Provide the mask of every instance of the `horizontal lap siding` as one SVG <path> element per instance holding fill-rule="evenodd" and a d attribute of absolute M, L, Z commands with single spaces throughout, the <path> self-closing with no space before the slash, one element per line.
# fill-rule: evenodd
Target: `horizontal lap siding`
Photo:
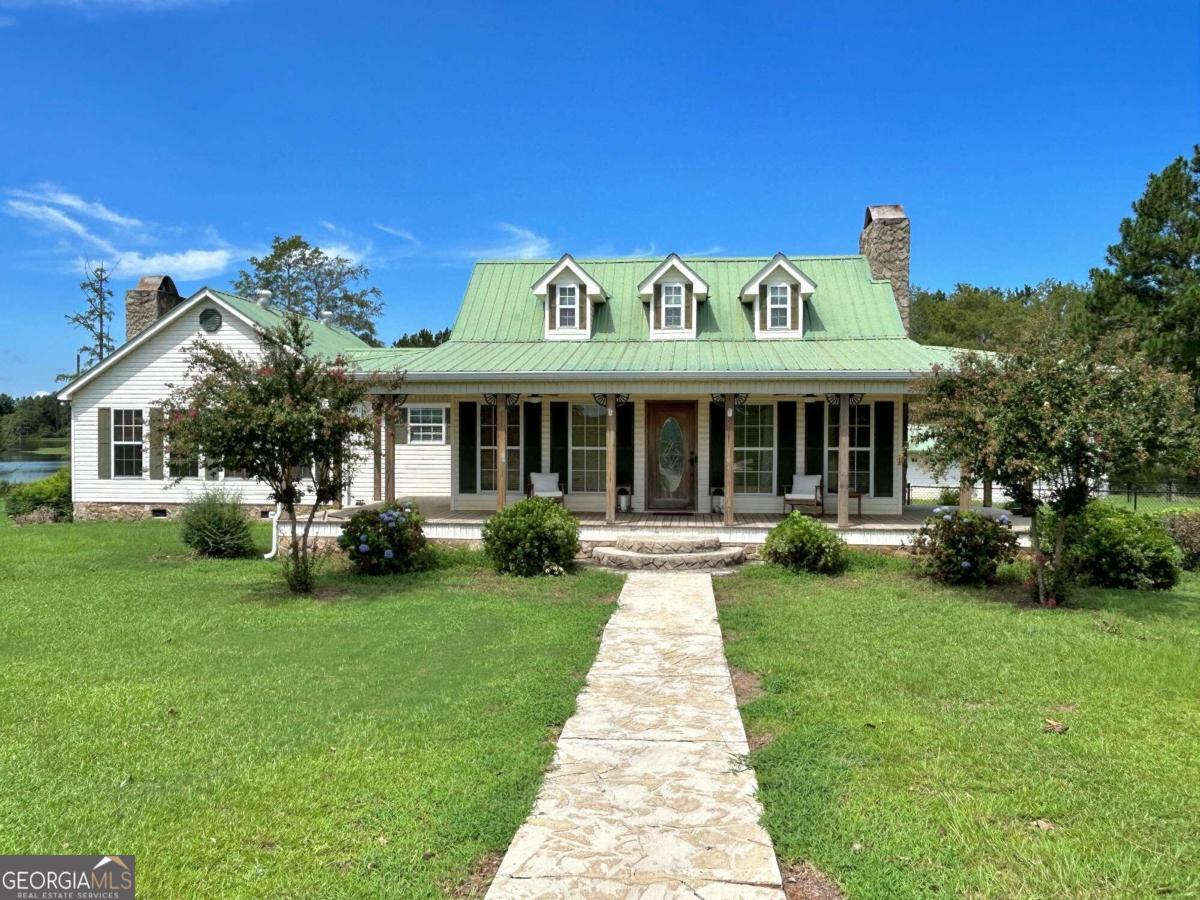
<path fill-rule="evenodd" d="M 73 499 L 77 502 L 154 504 L 181 503 L 215 482 L 187 479 L 176 485 L 168 477 L 161 481 L 149 479 L 149 447 L 147 442 L 143 454 L 143 477 L 139 479 L 99 479 L 98 474 L 97 412 L 100 408 L 145 410 L 162 403 L 172 390 L 167 386 L 185 381 L 188 359 L 188 346 L 202 334 L 197 322 L 202 306 L 174 323 L 80 389 L 71 402 L 72 418 L 72 459 Z M 215 335 L 203 335 L 231 349 L 252 356 L 259 355 L 259 347 L 252 329 L 223 310 L 224 324 Z M 263 486 L 250 480 L 229 478 L 224 485 L 239 491 L 243 502 L 255 504 L 269 503 L 268 490 Z"/>

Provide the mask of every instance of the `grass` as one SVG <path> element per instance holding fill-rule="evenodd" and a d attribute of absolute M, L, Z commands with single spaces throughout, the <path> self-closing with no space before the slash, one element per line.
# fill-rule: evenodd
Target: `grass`
<path fill-rule="evenodd" d="M 1023 898 L 1076 897 L 1198 896 L 1200 887 L 1200 576 L 1191 574 L 1170 594 L 1096 590 L 1081 592 L 1071 607 L 1044 611 L 1020 601 L 1018 588 L 988 591 L 939 587 L 910 577 L 905 561 L 855 554 L 851 570 L 843 577 L 795 576 L 765 565 L 716 582 L 730 664 L 761 674 L 766 694 L 742 709 L 748 731 L 766 744 L 752 753 L 770 832 L 783 862 L 811 861 L 856 898 L 947 896 Z M 1044 731 L 1046 718 L 1068 725 L 1063 735 Z"/>
<path fill-rule="evenodd" d="M 553 730 L 569 717 L 620 584 L 619 578 L 596 571 L 559 579 L 518 580 L 491 575 L 473 554 L 457 554 L 432 573 L 376 579 L 327 572 L 318 601 L 281 594 L 276 566 L 261 560 L 203 561 L 187 558 L 170 522 L 7 527 L 0 534 L 0 761 L 0 844 L 6 853 L 136 853 L 140 897 L 443 897 L 488 852 L 502 851 L 530 807 L 552 751 Z"/>
<path fill-rule="evenodd" d="M 42 456 L 63 459 L 69 458 L 70 454 L 70 447 L 65 445 L 63 446 L 44 446 L 28 451 L 29 453 Z"/>

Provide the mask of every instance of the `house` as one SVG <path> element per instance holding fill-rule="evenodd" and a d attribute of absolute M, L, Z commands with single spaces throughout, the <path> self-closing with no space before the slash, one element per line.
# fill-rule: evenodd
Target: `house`
<path fill-rule="evenodd" d="M 340 353 L 359 376 L 403 372 L 402 392 L 380 396 L 375 444 L 356 472 L 345 503 L 354 504 L 408 495 L 447 496 L 452 511 L 493 511 L 522 497 L 533 473 L 556 473 L 567 507 L 614 522 L 623 503 L 636 513 L 706 514 L 718 507 L 727 526 L 737 513 L 779 514 L 795 473 L 819 476 L 842 525 L 853 515 L 901 515 L 904 505 L 906 401 L 913 375 L 953 361 L 949 349 L 922 346 L 908 338 L 910 223 L 901 206 L 868 207 L 857 254 L 824 257 L 795 254 L 737 258 L 583 259 L 481 261 L 475 266 L 448 342 L 432 349 L 375 349 L 327 323 L 311 322 L 316 349 Z M 162 276 L 143 281 L 127 298 L 128 340 L 117 352 L 61 392 L 72 404 L 74 500 L 81 516 L 164 513 L 215 478 L 239 488 L 248 504 L 266 507 L 266 492 L 231 473 L 194 471 L 175 484 L 163 451 L 156 405 L 185 374 L 187 345 L 202 334 L 253 354 L 256 328 L 280 320 L 275 309 L 208 288 L 183 301 Z"/>

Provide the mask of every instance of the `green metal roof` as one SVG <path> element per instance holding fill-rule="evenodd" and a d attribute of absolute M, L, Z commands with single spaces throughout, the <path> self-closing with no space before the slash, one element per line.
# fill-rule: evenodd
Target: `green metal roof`
<path fill-rule="evenodd" d="M 805 306 L 804 340 L 860 338 L 903 337 L 905 333 L 888 281 L 873 279 L 864 256 L 789 257 L 818 287 Z M 531 292 L 531 285 L 557 261 L 553 260 L 484 261 L 476 264 L 452 331 L 451 341 L 540 341 L 544 335 L 542 302 Z M 738 292 L 772 257 L 684 258 L 684 262 L 709 284 L 708 300 L 698 306 L 697 341 L 755 341 L 750 305 L 742 303 Z M 649 340 L 645 305 L 636 286 L 662 262 L 661 258 L 649 259 L 576 259 L 607 291 L 608 301 L 596 307 L 591 342 Z"/>
<path fill-rule="evenodd" d="M 698 306 L 696 340 L 650 341 L 645 304 L 636 286 L 661 263 L 661 259 L 576 259 L 605 289 L 608 301 L 595 306 L 591 339 L 580 341 L 546 341 L 543 337 L 543 304 L 530 289 L 556 260 L 487 261 L 476 264 L 448 343 L 412 356 L 388 348 L 348 352 L 353 368 L 364 373 L 407 371 L 411 375 L 561 375 L 750 374 L 812 375 L 822 373 L 894 374 L 927 370 L 932 364 L 953 364 L 952 350 L 919 345 L 906 337 L 889 282 L 873 279 L 864 256 L 788 257 L 818 286 L 805 306 L 803 336 L 792 339 L 756 340 L 751 306 L 742 302 L 739 291 L 772 257 L 688 258 L 683 261 L 710 285 L 707 300 Z"/>
<path fill-rule="evenodd" d="M 332 357 L 352 351 L 369 349 L 370 345 L 349 331 L 311 319 L 304 318 L 312 335 L 311 349 L 314 353 Z M 265 307 L 237 295 L 209 288 L 209 292 L 218 297 L 258 326 L 265 328 L 276 327 L 285 321 L 284 312 L 271 306 Z"/>

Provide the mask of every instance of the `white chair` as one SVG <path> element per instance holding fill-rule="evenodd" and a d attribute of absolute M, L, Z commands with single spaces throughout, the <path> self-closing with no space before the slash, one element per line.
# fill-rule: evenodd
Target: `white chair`
<path fill-rule="evenodd" d="M 814 475 L 794 474 L 790 492 L 784 494 L 784 514 L 798 509 L 807 514 L 817 516 L 823 516 L 825 512 L 824 504 L 823 481 L 821 475 Z"/>
<path fill-rule="evenodd" d="M 557 503 L 562 504 L 564 500 L 565 484 L 559 481 L 559 473 L 530 473 L 527 497 L 540 497 L 552 500 Z"/>

